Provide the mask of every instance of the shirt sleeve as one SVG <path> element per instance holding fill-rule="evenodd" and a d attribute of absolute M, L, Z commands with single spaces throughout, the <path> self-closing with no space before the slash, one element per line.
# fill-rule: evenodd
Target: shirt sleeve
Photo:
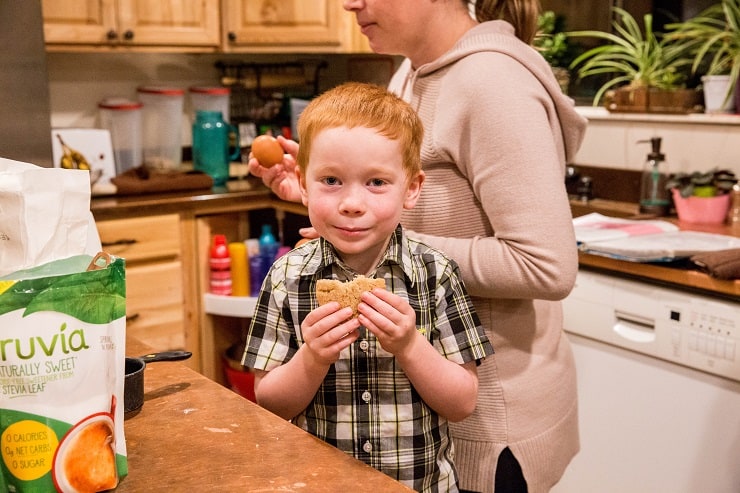
<path fill-rule="evenodd" d="M 290 326 L 289 319 L 285 317 L 288 302 L 287 291 L 281 277 L 272 275 L 276 267 L 272 268 L 262 286 L 246 339 L 245 353 L 242 362 L 244 366 L 255 369 L 269 371 L 281 365 L 292 358 L 298 348 L 295 335 Z"/>
<path fill-rule="evenodd" d="M 478 361 L 495 352 L 484 330 L 470 298 L 461 279 L 458 266 L 451 260 L 444 265 L 444 269 L 439 276 L 435 294 L 436 306 L 436 322 L 433 331 L 437 334 L 433 338 L 433 343 L 438 345 L 438 350 L 448 359 L 461 364 L 471 361 Z"/>

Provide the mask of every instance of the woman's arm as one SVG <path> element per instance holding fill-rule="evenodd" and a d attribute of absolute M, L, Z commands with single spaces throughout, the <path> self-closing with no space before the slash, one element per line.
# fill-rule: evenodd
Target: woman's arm
<path fill-rule="evenodd" d="M 453 71 L 460 70 L 459 77 L 448 76 L 440 93 L 431 139 L 439 158 L 456 164 L 470 188 L 462 192 L 474 195 L 467 203 L 472 205 L 470 211 L 455 210 L 456 215 L 470 219 L 450 223 L 445 231 L 429 233 L 434 226 L 409 234 L 447 253 L 459 264 L 470 295 L 493 298 L 561 299 L 571 290 L 577 270 L 577 253 L 570 208 L 564 184 L 564 160 L 558 116 L 550 98 L 540 82 L 518 62 L 505 55 L 490 53 L 469 57 L 457 63 Z M 479 216 L 487 231 L 461 232 L 471 221 Z M 466 200 L 457 194 L 449 207 L 458 207 Z M 434 169 L 427 171 L 427 185 L 434 185 Z M 464 76 L 470 69 L 475 66 L 476 77 Z"/>

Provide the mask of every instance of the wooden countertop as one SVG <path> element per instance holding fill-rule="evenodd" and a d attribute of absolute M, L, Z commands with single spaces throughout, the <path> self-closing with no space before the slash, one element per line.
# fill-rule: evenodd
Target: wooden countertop
<path fill-rule="evenodd" d="M 93 197 L 91 201 L 91 210 L 96 220 L 152 214 L 177 213 L 194 210 L 205 213 L 211 208 L 217 208 L 222 209 L 232 203 L 246 200 L 255 202 L 255 209 L 261 206 L 269 207 L 272 195 L 269 189 L 262 184 L 261 180 L 254 178 L 248 178 L 243 180 L 231 181 L 224 187 L 199 190 L 179 191 L 168 193 L 142 194 L 138 195 Z"/>
<path fill-rule="evenodd" d="M 129 474 L 120 483 L 115 492 L 167 491 L 172 492 L 210 491 L 266 491 L 345 492 L 357 490 L 360 485 L 364 491 L 393 492 L 408 492 L 412 491 L 389 477 L 301 430 L 295 426 L 178 362 L 157 362 L 146 365 L 144 380 L 144 404 L 141 412 L 125 421 Z M 126 355 L 138 356 L 149 352 L 148 348 L 139 341 L 128 339 Z"/>
<path fill-rule="evenodd" d="M 677 288 L 705 295 L 719 297 L 740 302 L 740 280 L 719 280 L 693 268 L 687 263 L 677 265 L 653 263 L 640 263 L 615 259 L 579 252 L 579 267 L 605 273 L 654 283 L 665 286 Z M 643 218 L 656 219 L 652 216 L 639 216 L 637 205 L 601 200 L 595 200 L 585 203 L 575 200 L 570 203 L 575 216 L 597 211 L 605 215 L 634 219 Z M 740 237 L 740 224 L 728 225 L 705 225 L 680 222 L 676 217 L 662 217 L 657 219 L 668 221 L 678 225 L 681 230 L 702 232 Z"/>

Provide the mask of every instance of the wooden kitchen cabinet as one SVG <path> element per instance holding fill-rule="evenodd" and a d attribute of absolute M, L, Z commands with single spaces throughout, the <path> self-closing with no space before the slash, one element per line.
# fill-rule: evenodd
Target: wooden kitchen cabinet
<path fill-rule="evenodd" d="M 120 197 L 97 197 L 90 201 L 104 251 L 126 259 L 128 333 L 157 350 L 182 348 L 193 353 L 193 357 L 182 363 L 220 383 L 225 381 L 220 357 L 228 347 L 239 341 L 246 327 L 247 319 L 241 317 L 212 315 L 206 312 L 204 299 L 209 287 L 208 257 L 213 234 L 225 234 L 228 241 L 240 241 L 256 235 L 254 228 L 250 232 L 250 222 L 257 227 L 272 220 L 278 211 L 284 211 L 295 217 L 305 217 L 306 211 L 302 204 L 286 203 L 275 199 L 259 179 L 251 178 L 244 180 L 230 181 L 224 191 L 202 190 Z M 297 241 L 292 236 L 288 242 Z"/>
<path fill-rule="evenodd" d="M 222 25 L 222 47 L 224 51 L 237 52 L 370 52 L 369 46 L 356 25 L 353 15 L 343 10 L 341 0 L 223 0 Z"/>
<path fill-rule="evenodd" d="M 126 303 L 127 333 L 157 350 L 181 349 L 186 347 L 184 320 L 183 267 L 179 216 L 174 214 L 99 221 L 96 222 L 104 252 L 124 258 L 126 262 L 126 282 L 127 294 Z"/>
<path fill-rule="evenodd" d="M 216 51 L 220 41 L 219 0 L 163 0 L 155 2 L 144 0 L 42 0 L 45 40 L 48 51 L 77 49 L 81 50 L 150 49 L 174 48 L 184 51 Z"/>

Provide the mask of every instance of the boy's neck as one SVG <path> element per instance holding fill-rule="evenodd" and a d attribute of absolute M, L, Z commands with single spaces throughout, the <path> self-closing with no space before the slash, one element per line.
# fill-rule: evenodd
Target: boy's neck
<path fill-rule="evenodd" d="M 371 252 L 364 252 L 357 254 L 347 255 L 334 248 L 337 255 L 340 259 L 344 267 L 348 268 L 353 273 L 357 275 L 363 275 L 367 277 L 372 277 L 382 259 L 385 255 L 390 241 L 390 236 L 383 246 L 374 257 L 370 257 Z"/>

